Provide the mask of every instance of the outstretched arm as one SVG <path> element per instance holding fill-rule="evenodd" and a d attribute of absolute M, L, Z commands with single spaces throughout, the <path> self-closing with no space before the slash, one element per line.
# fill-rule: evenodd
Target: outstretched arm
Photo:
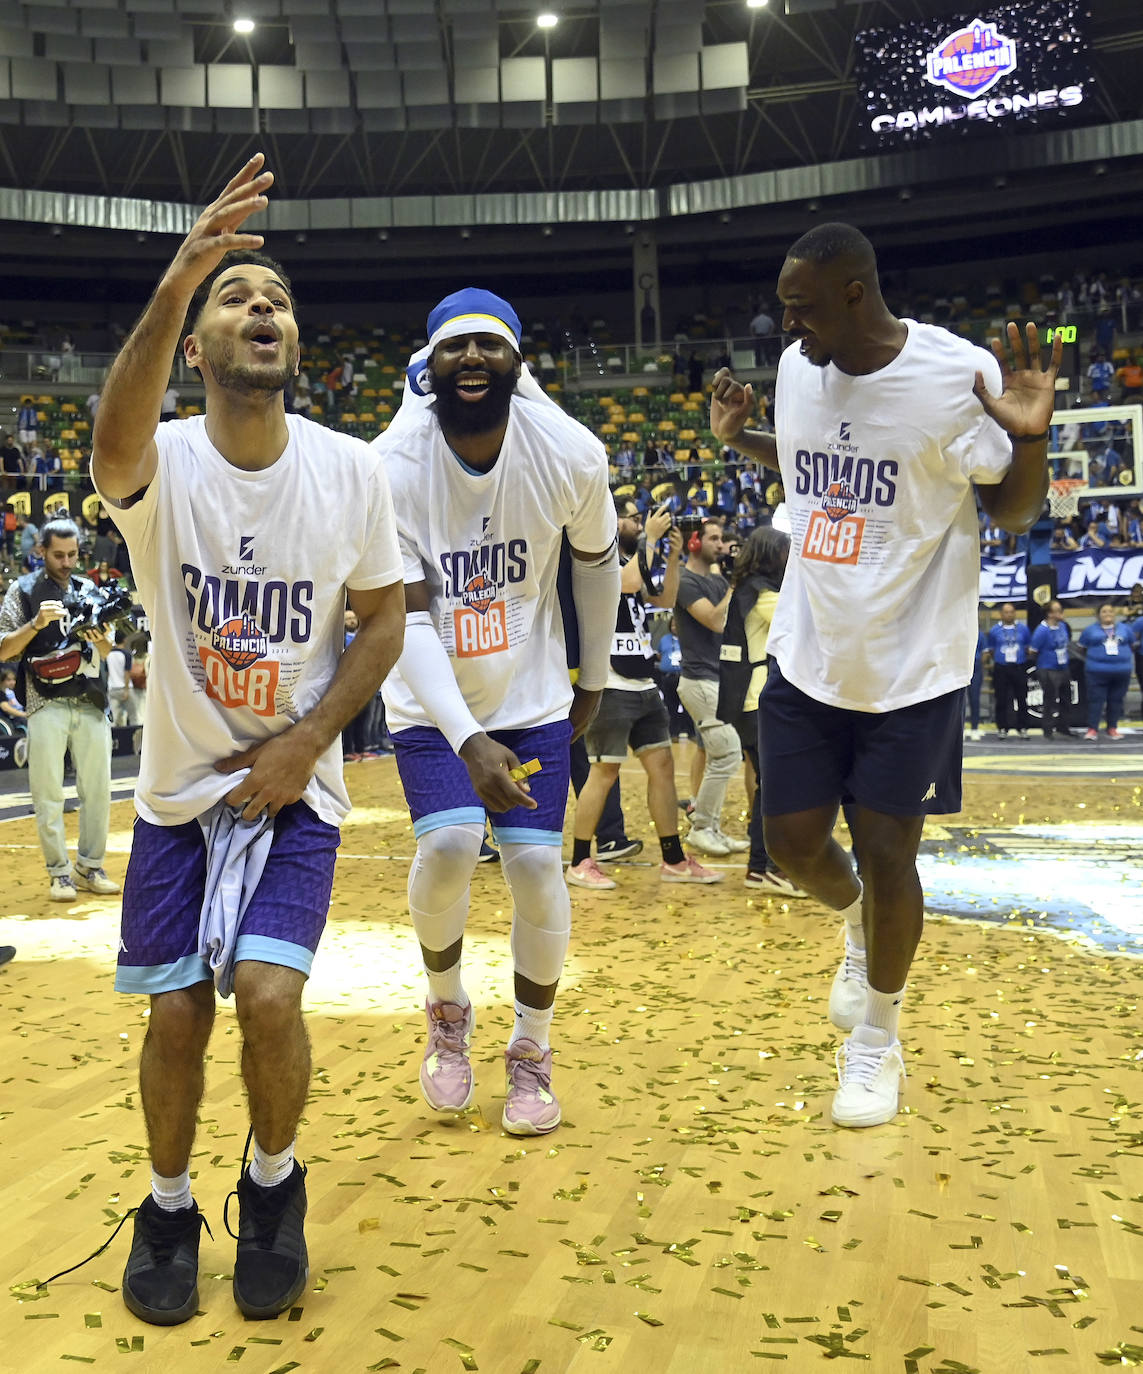
<path fill-rule="evenodd" d="M 996 339 L 990 344 L 1001 368 L 1003 391 L 999 397 L 993 397 L 986 388 L 983 375 L 977 372 L 973 390 L 986 412 L 1005 430 L 1012 442 L 1012 464 L 1000 484 L 978 486 L 982 506 L 997 524 L 1014 534 L 1027 531 L 1041 514 L 1049 485 L 1047 458 L 1050 424 L 1055 402 L 1055 384 L 1062 356 L 1062 339 L 1056 333 L 1048 366 L 1043 368 L 1037 326 L 1029 322 L 1026 328 L 1026 349 L 1017 324 L 1010 321 L 1007 326 L 1008 344 Z"/>
<path fill-rule="evenodd" d="M 779 469 L 775 435 L 744 428 L 754 412 L 754 398 L 752 385 L 739 383 L 727 368 L 722 368 L 715 375 L 712 385 L 710 413 L 710 427 L 712 432 L 722 443 L 731 445 L 738 451 L 775 470 Z"/>
<path fill-rule="evenodd" d="M 262 235 L 237 232 L 247 217 L 263 208 L 274 175 L 261 170 L 265 157 L 257 153 L 230 181 L 217 199 L 204 210 L 180 247 L 142 315 L 118 354 L 105 382 L 93 429 L 92 473 L 100 493 L 114 501 L 124 501 L 146 487 L 154 477 L 158 460 L 154 436 L 186 313 L 194 293 L 230 250 L 261 248 Z"/>

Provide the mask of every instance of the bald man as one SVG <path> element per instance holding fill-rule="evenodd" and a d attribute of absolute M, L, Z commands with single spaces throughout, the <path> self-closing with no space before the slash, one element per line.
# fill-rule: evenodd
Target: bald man
<path fill-rule="evenodd" d="M 843 917 L 847 947 L 830 995 L 830 1019 L 850 1034 L 838 1056 L 840 1084 L 831 1109 L 835 1125 L 860 1128 L 890 1121 L 897 1111 L 904 1068 L 897 1027 L 906 981 L 922 928 L 922 893 L 915 862 L 926 812 L 958 810 L 965 689 L 973 674 L 979 566 L 976 499 L 1005 530 L 1025 531 L 1039 515 L 1047 488 L 1046 450 L 1061 344 L 1045 369 L 1032 325 L 1025 344 L 1015 323 L 991 354 L 940 328 L 894 317 L 881 295 L 874 249 L 862 232 L 846 224 L 822 224 L 790 248 L 777 283 L 785 331 L 794 339 L 780 360 L 776 393 L 777 436 L 748 429 L 754 394 L 723 369 L 715 376 L 710 425 L 719 440 L 780 471 L 791 522 L 792 552 L 768 644 L 774 665 L 758 706 L 766 849 L 793 881 Z M 840 804 L 844 804 L 861 873 L 832 835 Z"/>

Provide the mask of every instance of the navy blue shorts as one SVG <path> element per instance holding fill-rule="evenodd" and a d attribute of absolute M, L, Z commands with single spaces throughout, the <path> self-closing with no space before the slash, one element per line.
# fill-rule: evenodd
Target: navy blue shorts
<path fill-rule="evenodd" d="M 438 730 L 428 727 L 412 727 L 392 733 L 397 764 L 416 836 L 454 824 L 485 822 L 486 809 L 472 786 L 467 768 Z M 561 845 L 570 776 L 571 722 L 565 719 L 530 728 L 488 731 L 491 738 L 511 750 L 522 763 L 538 757 L 542 770 L 528 778 L 531 798 L 538 804 L 535 810 L 519 806 L 504 812 L 488 812 L 496 840 L 506 842 Z"/>
<path fill-rule="evenodd" d="M 757 709 L 763 815 L 784 815 L 813 809 L 832 803 L 854 803 L 871 811 L 904 816 L 953 813 L 961 809 L 962 746 L 965 699 L 964 688 L 884 714 L 863 712 L 826 705 L 805 694 L 783 677 L 773 658 Z"/>
<path fill-rule="evenodd" d="M 198 954 L 199 925 L 207 872 L 206 843 L 198 820 L 175 826 L 156 826 L 137 817 L 123 893 L 121 935 L 115 986 L 118 991 L 151 994 L 180 989 L 212 978 L 211 965 Z M 302 801 L 283 808 L 275 819 L 273 840 L 260 881 L 244 913 L 236 945 L 235 961 L 254 960 L 297 969 L 308 976 L 328 912 L 340 831 L 322 820 Z"/>

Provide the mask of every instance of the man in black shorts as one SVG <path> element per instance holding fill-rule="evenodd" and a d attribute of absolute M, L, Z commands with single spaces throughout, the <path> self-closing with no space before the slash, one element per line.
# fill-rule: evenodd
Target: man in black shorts
<path fill-rule="evenodd" d="M 674 604 L 680 576 L 682 537 L 665 506 L 649 515 L 646 527 L 646 546 L 652 549 L 666 536 L 670 548 L 661 592 L 653 593 L 646 586 L 637 553 L 644 523 L 634 500 L 615 496 L 619 549 L 622 562 L 621 589 L 609 674 L 598 712 L 584 736 L 591 770 L 577 800 L 572 861 L 565 874 L 569 885 L 598 890 L 614 889 L 617 884 L 592 859 L 589 848 L 606 799 L 627 756 L 629 744 L 646 771 L 648 780 L 648 804 L 663 852 L 659 878 L 666 882 L 713 883 L 723 877 L 705 868 L 683 852 L 677 829 L 678 812 L 668 714 L 652 673 L 655 657 L 647 622 L 647 606 L 669 610 Z"/>
<path fill-rule="evenodd" d="M 743 428 L 753 413 L 753 394 L 723 370 L 714 379 L 710 427 L 721 441 L 781 472 L 791 524 L 791 554 L 768 646 L 774 661 L 758 706 L 766 848 L 793 880 L 845 919 L 846 953 L 830 996 L 830 1020 L 851 1033 L 838 1055 L 840 1085 L 831 1110 L 835 1124 L 857 1128 L 888 1122 L 896 1114 L 904 1068 L 897 1027 L 906 981 L 923 925 L 923 898 L 915 862 L 926 812 L 959 810 L 964 689 L 973 671 L 979 567 L 975 487 L 985 511 L 1007 530 L 1027 530 L 1042 510 L 1048 482 L 1046 452 L 1061 346 L 1056 339 L 1049 367 L 1042 368 L 1036 330 L 1008 324 L 1008 347 L 995 341 L 992 355 L 939 328 L 895 318 L 881 296 L 872 244 L 846 224 L 822 224 L 792 245 L 778 280 L 784 328 L 795 341 L 780 358 L 776 392 L 777 436 Z M 861 876 L 831 832 L 844 802 Z"/>

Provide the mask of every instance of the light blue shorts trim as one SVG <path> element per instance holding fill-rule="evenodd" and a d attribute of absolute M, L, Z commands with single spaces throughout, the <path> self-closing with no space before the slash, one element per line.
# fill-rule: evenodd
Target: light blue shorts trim
<path fill-rule="evenodd" d="M 520 827 L 497 827 L 494 822 L 492 826 L 494 839 L 499 843 L 536 844 L 562 847 L 563 839 L 562 832 L 537 830 Z"/>
<path fill-rule="evenodd" d="M 214 979 L 209 964 L 196 953 L 184 957 L 172 963 L 149 966 L 118 965 L 114 987 L 119 992 L 151 995 L 178 990 L 203 982 L 209 982 Z M 240 935 L 236 947 L 236 963 L 245 960 L 261 962 L 294 969 L 308 977 L 312 967 L 313 953 L 301 945 L 253 934 L 246 936 Z"/>
<path fill-rule="evenodd" d="M 483 827 L 486 813 L 482 807 L 459 807 L 447 810 L 431 812 L 414 821 L 413 832 L 416 838 L 430 831 L 456 824 L 473 823 Z"/>

